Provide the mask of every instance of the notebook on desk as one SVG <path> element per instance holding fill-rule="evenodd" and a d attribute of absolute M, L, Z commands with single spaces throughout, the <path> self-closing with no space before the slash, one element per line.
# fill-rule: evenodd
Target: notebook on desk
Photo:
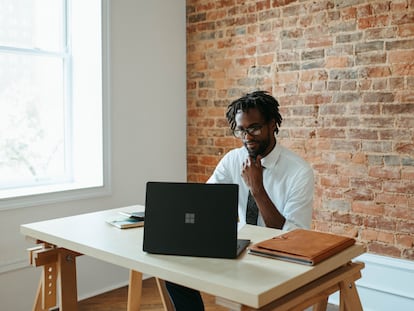
<path fill-rule="evenodd" d="M 250 241 L 237 239 L 238 205 L 238 184 L 214 184 L 167 182 L 148 182 L 146 186 L 145 219 L 143 245 L 143 250 L 149 253 L 218 258 L 236 258 L 248 245 Z"/>

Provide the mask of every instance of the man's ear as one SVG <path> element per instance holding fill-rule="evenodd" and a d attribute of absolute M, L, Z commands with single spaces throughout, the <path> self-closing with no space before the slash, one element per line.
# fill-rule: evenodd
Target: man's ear
<path fill-rule="evenodd" d="M 273 131 L 273 132 L 275 131 L 277 127 L 277 123 L 275 119 L 271 119 L 273 120 L 270 120 L 269 125 Z"/>

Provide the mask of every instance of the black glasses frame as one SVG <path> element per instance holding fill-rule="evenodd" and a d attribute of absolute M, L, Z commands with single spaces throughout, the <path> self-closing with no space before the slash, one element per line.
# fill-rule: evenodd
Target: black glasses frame
<path fill-rule="evenodd" d="M 261 125 L 253 126 L 246 129 L 234 129 L 233 131 L 233 135 L 238 138 L 242 138 L 247 134 L 251 135 L 252 136 L 257 136 L 261 134 L 262 132 L 262 128 L 263 128 L 265 124 L 263 124 Z"/>

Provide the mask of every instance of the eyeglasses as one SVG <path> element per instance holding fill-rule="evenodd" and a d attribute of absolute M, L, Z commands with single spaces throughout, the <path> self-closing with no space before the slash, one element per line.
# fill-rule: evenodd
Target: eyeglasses
<path fill-rule="evenodd" d="M 242 138 L 246 135 L 244 134 L 248 134 L 252 136 L 257 136 L 261 134 L 262 130 L 262 129 L 264 125 L 259 125 L 257 126 L 253 126 L 246 129 L 237 129 L 233 130 L 233 135 L 238 138 Z"/>

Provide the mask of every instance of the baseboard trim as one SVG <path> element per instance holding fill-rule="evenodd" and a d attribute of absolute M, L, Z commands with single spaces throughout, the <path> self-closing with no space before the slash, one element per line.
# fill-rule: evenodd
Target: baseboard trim
<path fill-rule="evenodd" d="M 123 287 L 128 286 L 129 282 L 128 281 L 124 281 L 126 282 L 115 283 L 105 287 L 97 289 L 98 290 L 88 292 L 80 295 L 78 295 L 78 301 L 84 300 L 112 291 Z"/>
<path fill-rule="evenodd" d="M 77 296 L 79 301 L 94 297 L 120 288 L 124 287 L 129 285 L 129 280 L 125 280 L 124 282 L 115 283 L 105 287 L 97 289 L 96 291 L 91 291 Z M 150 278 L 151 276 L 143 274 L 143 280 Z"/>
<path fill-rule="evenodd" d="M 412 289 L 412 281 L 414 278 L 414 262 L 412 261 L 376 255 L 374 254 L 364 254 L 356 259 L 365 262 L 366 267 L 363 271 L 363 277 L 356 283 L 359 287 L 386 294 L 414 300 L 414 292 Z"/>
<path fill-rule="evenodd" d="M 11 272 L 17 270 L 28 268 L 32 267 L 30 266 L 27 258 L 17 258 L 17 259 L 5 262 L 1 262 L 0 265 L 0 274 Z"/>

